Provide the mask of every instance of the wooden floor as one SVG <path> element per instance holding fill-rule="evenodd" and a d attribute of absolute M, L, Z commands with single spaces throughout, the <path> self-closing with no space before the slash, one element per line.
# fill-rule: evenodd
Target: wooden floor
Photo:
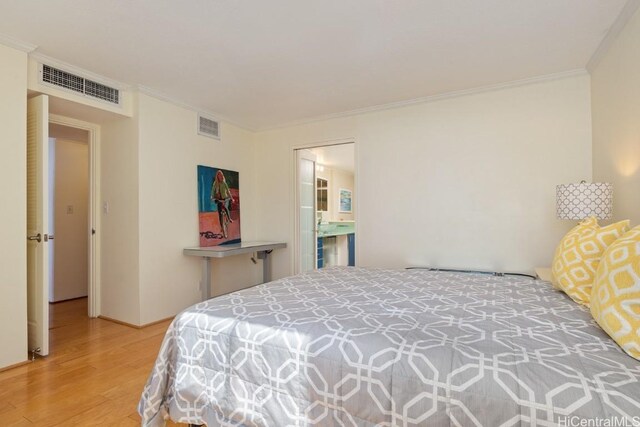
<path fill-rule="evenodd" d="M 50 334 L 50 355 L 23 366 L 0 372 L 0 426 L 88 426 L 92 425 L 115 426 L 139 426 L 141 422 L 136 410 L 143 387 L 150 372 L 169 321 L 164 322 L 142 329 L 136 329 L 100 319 L 87 318 L 87 299 L 79 299 L 51 305 Z"/>

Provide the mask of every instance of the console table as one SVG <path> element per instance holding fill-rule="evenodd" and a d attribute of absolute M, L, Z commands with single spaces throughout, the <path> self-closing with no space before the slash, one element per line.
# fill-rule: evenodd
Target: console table
<path fill-rule="evenodd" d="M 221 258 L 248 253 L 257 252 L 257 258 L 263 260 L 263 282 L 271 281 L 271 261 L 269 254 L 275 249 L 286 248 L 286 243 L 282 242 L 243 242 L 236 244 L 224 245 L 209 247 L 202 247 L 184 248 L 183 254 L 189 256 L 197 256 L 202 258 L 202 278 L 201 283 L 202 301 L 207 300 L 211 298 L 211 258 Z"/>

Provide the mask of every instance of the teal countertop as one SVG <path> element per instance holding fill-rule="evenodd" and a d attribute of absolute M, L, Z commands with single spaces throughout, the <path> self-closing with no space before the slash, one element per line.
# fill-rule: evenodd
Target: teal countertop
<path fill-rule="evenodd" d="M 347 222 L 332 222 L 320 224 L 318 227 L 318 237 L 328 237 L 344 235 L 355 233 L 355 223 L 351 221 Z"/>

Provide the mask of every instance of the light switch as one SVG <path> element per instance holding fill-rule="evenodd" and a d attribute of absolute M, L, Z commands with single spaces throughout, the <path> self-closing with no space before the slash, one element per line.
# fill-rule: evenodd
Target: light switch
<path fill-rule="evenodd" d="M 74 212 L 74 206 L 72 205 L 67 205 L 67 208 L 66 213 L 69 214 L 73 214 Z"/>

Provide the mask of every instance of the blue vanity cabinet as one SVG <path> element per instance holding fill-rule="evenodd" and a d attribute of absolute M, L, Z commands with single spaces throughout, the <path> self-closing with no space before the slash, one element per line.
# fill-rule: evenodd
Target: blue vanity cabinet
<path fill-rule="evenodd" d="M 323 253 L 324 253 L 323 246 L 323 239 L 324 238 L 320 237 L 317 240 L 317 268 L 323 268 L 324 264 Z"/>
<path fill-rule="evenodd" d="M 348 266 L 355 266 L 355 233 L 351 233 L 347 235 L 348 243 Z"/>

